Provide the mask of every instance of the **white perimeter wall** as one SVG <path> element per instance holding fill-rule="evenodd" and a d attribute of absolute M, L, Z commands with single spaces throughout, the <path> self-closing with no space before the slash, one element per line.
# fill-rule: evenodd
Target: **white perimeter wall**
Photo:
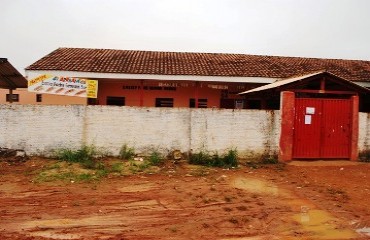
<path fill-rule="evenodd" d="M 359 151 L 370 150 L 370 113 L 359 113 Z"/>
<path fill-rule="evenodd" d="M 184 152 L 206 150 L 222 153 L 232 148 L 237 148 L 240 157 L 246 157 L 264 153 L 272 154 L 277 153 L 280 133 L 280 116 L 279 111 L 249 110 L 192 109 L 182 108 L 151 108 L 71 105 L 65 106 L 19 105 L 0 105 L 0 147 L 23 149 L 29 154 L 48 154 L 53 150 L 63 148 L 79 148 L 83 145 L 93 145 L 104 148 L 113 154 L 118 155 L 120 147 L 125 144 L 136 149 L 134 151 L 144 153 L 150 150 L 155 149 L 165 152 L 178 149 Z"/>

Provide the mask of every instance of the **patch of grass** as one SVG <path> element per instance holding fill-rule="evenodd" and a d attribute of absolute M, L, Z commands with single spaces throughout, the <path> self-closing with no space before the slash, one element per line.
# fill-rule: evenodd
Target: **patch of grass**
<path fill-rule="evenodd" d="M 218 153 L 211 155 L 209 153 L 202 151 L 198 153 L 191 154 L 189 159 L 189 163 L 192 164 L 207 166 L 218 167 L 237 167 L 238 165 L 237 151 L 238 150 L 234 149 L 233 150 L 229 150 L 226 154 L 220 156 Z"/>
<path fill-rule="evenodd" d="M 48 170 L 57 169 L 61 169 L 61 167 L 60 163 L 55 163 L 49 166 L 47 166 L 44 168 Z"/>
<path fill-rule="evenodd" d="M 96 147 L 92 145 L 93 146 L 83 146 L 79 149 L 75 150 L 69 149 L 61 149 L 56 151 L 55 156 L 57 159 L 68 162 L 73 163 L 78 163 L 82 166 L 86 168 L 91 169 L 102 168 L 102 163 L 98 160 L 103 157 L 107 154 L 102 151 L 97 149 Z"/>
<path fill-rule="evenodd" d="M 190 155 L 189 162 L 191 164 L 200 165 L 204 165 L 209 166 L 211 163 L 212 162 L 210 154 L 207 153 L 202 151 L 198 153 L 194 153 Z"/>
<path fill-rule="evenodd" d="M 237 167 L 238 166 L 237 151 L 236 149 L 231 149 L 233 150 L 229 150 L 227 154 L 222 157 L 221 166 Z"/>
<path fill-rule="evenodd" d="M 160 165 L 164 162 L 164 158 L 160 152 L 155 150 L 153 151 L 152 151 L 150 155 L 148 160 L 151 165 L 156 166 Z"/>
<path fill-rule="evenodd" d="M 104 168 L 105 169 L 98 169 L 95 173 L 95 177 L 96 175 L 97 179 L 99 179 L 103 177 L 106 177 L 109 173 L 109 171 L 108 170 Z"/>
<path fill-rule="evenodd" d="M 111 172 L 120 173 L 124 170 L 124 164 L 122 162 L 118 162 L 113 164 L 112 165 L 110 168 L 110 170 Z"/>
<path fill-rule="evenodd" d="M 135 161 L 131 160 L 130 162 L 129 160 L 129 169 L 131 173 L 143 172 L 145 170 L 151 166 L 149 162 L 147 160 L 141 161 Z"/>
<path fill-rule="evenodd" d="M 101 170 L 97 170 L 96 172 L 90 173 L 77 173 L 72 171 L 64 172 L 51 173 L 43 172 L 39 173 L 37 177 L 33 180 L 37 183 L 46 182 L 60 181 L 67 182 L 88 182 L 100 180 L 102 177 L 106 176 L 106 172 L 105 172 Z"/>
<path fill-rule="evenodd" d="M 119 153 L 119 157 L 122 159 L 126 160 L 130 160 L 134 158 L 135 154 L 135 152 L 134 148 L 128 147 L 127 143 L 126 145 L 125 143 L 121 148 Z"/>

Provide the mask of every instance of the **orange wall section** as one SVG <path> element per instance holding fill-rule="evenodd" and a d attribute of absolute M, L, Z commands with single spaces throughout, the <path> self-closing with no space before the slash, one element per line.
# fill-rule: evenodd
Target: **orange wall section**
<path fill-rule="evenodd" d="M 106 81 L 99 81 L 98 98 L 98 104 L 103 105 L 107 104 L 106 100 L 108 96 L 117 97 L 125 97 L 125 106 L 141 106 L 141 96 L 142 98 L 142 106 L 147 107 L 154 107 L 156 98 L 174 98 L 174 107 L 189 107 L 190 98 L 207 99 L 207 107 L 213 107 L 220 108 L 221 91 L 223 90 L 210 87 L 210 85 L 224 86 L 228 85 L 232 86 L 237 84 L 213 82 L 200 83 L 181 81 L 162 82 L 157 80 L 144 81 L 143 85 L 144 89 L 141 89 L 142 85 L 141 80 L 119 80 L 115 81 L 110 80 Z M 175 90 L 166 90 L 166 87 L 162 87 L 162 90 L 153 90 L 153 88 L 160 86 L 167 83 L 169 87 L 174 86 Z M 233 98 L 238 99 L 243 99 L 243 96 L 233 95 Z"/>
<path fill-rule="evenodd" d="M 32 92 L 28 92 L 26 88 L 24 88 L 13 90 L 13 94 L 19 94 L 19 100 L 18 102 L 14 102 L 11 104 L 25 104 L 48 105 L 71 105 L 75 104 L 82 105 L 87 105 L 87 100 L 86 98 L 76 97 L 57 95 L 47 94 L 42 94 L 42 99 L 41 103 L 36 101 L 36 96 L 37 94 Z M 0 89 L 0 104 L 8 104 L 10 103 L 6 101 L 6 94 L 10 94 L 8 89 Z"/>
<path fill-rule="evenodd" d="M 107 105 L 107 96 L 116 97 L 125 97 L 125 106 L 134 106 L 155 107 L 156 98 L 173 98 L 173 107 L 190 107 L 190 99 L 207 99 L 207 108 L 220 108 L 220 103 L 222 96 L 223 88 L 228 90 L 228 99 L 244 99 L 244 97 L 236 94 L 236 93 L 244 91 L 247 84 L 243 83 L 207 82 L 183 81 L 140 80 L 120 79 L 98 79 L 98 98 L 96 104 L 101 105 Z M 88 98 L 75 97 L 47 94 L 42 94 L 42 102 L 37 102 L 36 93 L 29 92 L 25 89 L 18 89 L 13 91 L 13 94 L 19 94 L 19 101 L 11 104 L 63 105 L 77 104 L 84 105 L 88 104 Z M 6 95 L 10 91 L 6 89 L 0 89 L 0 104 L 9 104 L 6 100 Z"/>

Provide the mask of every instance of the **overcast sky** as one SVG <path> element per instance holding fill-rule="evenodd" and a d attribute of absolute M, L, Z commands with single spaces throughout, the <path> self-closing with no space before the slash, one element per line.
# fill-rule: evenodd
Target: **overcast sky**
<path fill-rule="evenodd" d="M 60 47 L 104 48 L 137 50 L 207 52 L 310 57 L 370 60 L 370 0 L 364 0 L 0 0 L 1 35 L 0 42 L 0 57 L 6 57 L 23 74 L 26 67 L 50 52 Z"/>

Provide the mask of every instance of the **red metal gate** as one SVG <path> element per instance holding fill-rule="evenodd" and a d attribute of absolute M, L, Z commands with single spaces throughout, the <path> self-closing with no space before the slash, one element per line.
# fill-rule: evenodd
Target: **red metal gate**
<path fill-rule="evenodd" d="M 352 114 L 351 103 L 351 99 L 328 99 L 306 98 L 296 98 L 295 103 L 295 116 L 294 129 L 293 152 L 293 158 L 305 158 L 309 159 L 316 158 L 350 158 L 351 118 Z"/>

